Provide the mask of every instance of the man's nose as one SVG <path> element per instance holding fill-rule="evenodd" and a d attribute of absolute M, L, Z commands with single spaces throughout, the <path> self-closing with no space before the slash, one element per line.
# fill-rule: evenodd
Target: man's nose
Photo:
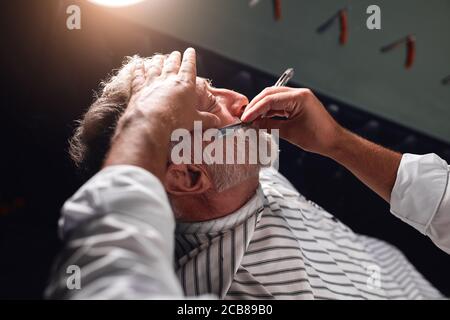
<path fill-rule="evenodd" d="M 236 117 L 240 117 L 244 111 L 245 107 L 247 106 L 249 102 L 248 98 L 244 95 L 234 91 L 224 89 L 222 93 L 226 100 L 226 106 L 231 115 Z"/>

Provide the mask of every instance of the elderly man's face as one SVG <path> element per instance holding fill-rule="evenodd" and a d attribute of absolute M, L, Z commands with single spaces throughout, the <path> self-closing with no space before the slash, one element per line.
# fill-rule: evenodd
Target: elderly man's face
<path fill-rule="evenodd" d="M 221 122 L 219 127 L 224 127 L 237 122 L 242 114 L 246 106 L 249 102 L 246 96 L 231 90 L 216 88 L 210 85 L 206 79 L 199 77 L 197 79 L 197 91 L 200 98 L 198 109 L 201 111 L 209 112 L 218 116 Z"/>
<path fill-rule="evenodd" d="M 166 175 L 165 186 L 170 198 L 177 220 L 182 221 L 203 221 L 219 217 L 234 211 L 244 204 L 254 193 L 258 185 L 260 164 L 248 162 L 250 150 L 257 152 L 259 144 L 250 143 L 247 138 L 244 151 L 247 161 L 230 164 L 224 162 L 209 164 L 204 163 L 200 164 L 169 164 Z M 215 88 L 206 79 L 198 77 L 196 90 L 199 98 L 197 107 L 199 111 L 214 113 L 220 120 L 219 128 L 224 127 L 238 122 L 249 101 L 244 95 L 231 90 Z M 218 149 L 223 147 L 223 157 L 227 152 L 228 141 L 235 141 L 235 137 L 245 137 L 246 131 L 255 129 L 243 128 L 236 131 L 233 135 L 229 135 L 204 143 L 204 147 L 212 143 L 219 145 Z M 233 157 L 235 160 L 238 154 L 242 155 L 236 144 L 232 142 L 234 147 Z M 270 135 L 261 137 L 270 145 Z M 195 152 L 195 148 L 192 144 L 191 152 Z"/>

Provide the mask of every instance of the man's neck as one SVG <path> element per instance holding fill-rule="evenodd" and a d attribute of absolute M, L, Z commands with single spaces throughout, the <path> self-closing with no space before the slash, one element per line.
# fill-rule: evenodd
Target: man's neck
<path fill-rule="evenodd" d="M 247 203 L 255 194 L 259 184 L 259 177 L 254 177 L 246 180 L 235 186 L 221 192 L 211 190 L 203 194 L 196 196 L 182 196 L 172 200 L 173 206 L 177 209 L 176 215 L 178 220 L 184 222 L 200 222 L 220 218 L 236 211 Z"/>

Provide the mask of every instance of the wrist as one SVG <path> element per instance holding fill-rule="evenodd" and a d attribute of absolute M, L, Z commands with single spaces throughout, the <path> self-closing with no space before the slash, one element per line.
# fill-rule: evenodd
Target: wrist
<path fill-rule="evenodd" d="M 341 162 L 342 157 L 348 154 L 351 150 L 353 144 L 352 142 L 356 137 L 355 135 L 346 129 L 340 126 L 338 126 L 325 153 L 323 155 L 332 159 L 338 162 Z"/>
<path fill-rule="evenodd" d="M 165 112 L 158 111 L 156 108 L 150 111 L 146 110 L 142 110 L 138 107 L 128 111 L 119 119 L 116 130 L 115 136 L 126 134 L 131 131 L 139 135 L 143 139 L 149 139 L 157 137 L 157 141 L 169 140 L 173 125 L 169 115 Z M 142 134 L 138 134 L 141 130 Z"/>
<path fill-rule="evenodd" d="M 129 112 L 121 117 L 117 125 L 116 132 L 111 142 L 111 147 L 107 156 L 104 166 L 117 165 L 132 165 L 140 167 L 152 173 L 162 180 L 167 159 L 171 129 L 170 124 L 156 113 L 150 117 L 143 116 L 136 112 Z"/>

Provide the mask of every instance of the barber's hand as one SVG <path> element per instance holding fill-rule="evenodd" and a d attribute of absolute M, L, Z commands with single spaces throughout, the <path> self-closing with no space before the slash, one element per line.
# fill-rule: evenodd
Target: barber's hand
<path fill-rule="evenodd" d="M 135 77 L 132 83 L 132 95 L 127 109 L 124 115 L 124 119 L 134 118 L 142 118 L 149 121 L 157 121 L 160 126 L 165 126 L 172 130 L 180 128 L 192 130 L 194 121 L 202 121 L 203 128 L 217 127 L 221 121 L 215 114 L 197 111 L 198 102 L 201 98 L 196 90 L 196 55 L 194 49 L 190 48 L 185 51 L 181 62 L 181 54 L 177 51 L 173 52 L 165 59 L 160 55 L 155 56 L 148 65 L 141 64 L 136 66 L 134 73 Z"/>
<path fill-rule="evenodd" d="M 343 129 L 337 123 L 326 110 L 323 105 L 309 89 L 301 89 L 285 87 L 269 87 L 264 90 L 252 100 L 246 108 L 240 119 L 244 122 L 249 122 L 255 120 L 254 124 L 260 128 L 275 129 L 279 129 L 280 137 L 308 151 L 328 156 L 333 150 L 337 138 Z M 289 118 L 284 121 L 271 119 L 269 118 L 279 116 Z"/>

